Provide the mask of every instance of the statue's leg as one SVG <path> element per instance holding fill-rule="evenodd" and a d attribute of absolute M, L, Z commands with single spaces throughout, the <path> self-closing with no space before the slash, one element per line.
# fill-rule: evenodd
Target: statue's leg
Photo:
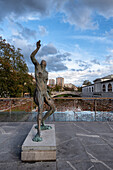
<path fill-rule="evenodd" d="M 34 101 L 37 106 L 39 106 L 38 99 L 37 95 L 38 95 L 37 89 L 35 89 L 33 99 L 34 97 Z"/>
<path fill-rule="evenodd" d="M 45 119 L 55 112 L 55 106 L 53 100 L 49 98 L 46 96 L 44 97 L 44 101 L 49 107 L 50 105 L 50 110 L 46 113 L 42 119 L 42 127 L 45 127 L 44 129 L 52 129 L 48 127 L 47 128 L 44 126 L 44 121 L 47 120 Z"/>
<path fill-rule="evenodd" d="M 44 99 L 41 95 L 40 97 L 39 105 L 38 110 L 37 121 L 38 129 L 37 127 L 37 132 L 39 135 L 40 136 L 41 127 L 42 115 L 44 102 Z"/>
<path fill-rule="evenodd" d="M 37 128 L 36 126 L 37 130 L 37 133 L 33 139 L 33 141 L 39 142 L 37 141 L 42 141 L 42 138 L 40 137 L 41 133 L 40 135 L 41 128 L 41 124 L 42 116 L 44 101 L 44 98 L 41 94 L 40 92 L 36 91 L 35 93 L 34 100 L 37 105 L 38 105 L 38 109 L 37 122 Z"/>

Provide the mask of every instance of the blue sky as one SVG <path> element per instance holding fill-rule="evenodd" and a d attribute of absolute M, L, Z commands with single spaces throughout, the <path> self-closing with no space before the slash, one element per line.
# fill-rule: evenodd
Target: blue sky
<path fill-rule="evenodd" d="M 30 60 L 30 54 L 35 48 L 36 41 L 41 40 L 41 47 L 39 52 L 36 57 L 39 62 L 44 58 L 47 62 L 47 69 L 49 73 L 49 78 L 53 78 L 56 79 L 56 77 L 60 76 L 64 77 L 66 83 L 72 83 L 78 86 L 81 86 L 84 80 L 89 80 L 92 82 L 97 78 L 111 74 L 113 74 L 113 0 L 48 0 L 50 1 L 42 0 L 20 0 L 22 1 L 14 0 L 0 0 L 0 35 L 8 42 L 13 45 L 17 48 L 21 48 L 28 66 L 30 74 L 34 72 L 34 67 Z"/>

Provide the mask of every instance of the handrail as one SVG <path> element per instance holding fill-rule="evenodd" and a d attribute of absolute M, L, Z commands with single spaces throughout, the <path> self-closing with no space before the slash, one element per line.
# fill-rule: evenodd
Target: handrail
<path fill-rule="evenodd" d="M 101 99 L 99 100 L 104 99 L 112 99 L 113 101 L 113 97 L 54 97 L 52 98 L 53 100 L 60 99 L 69 99 L 73 100 L 78 99 L 87 99 L 92 100 L 90 99 L 95 100 L 97 99 L 97 100 Z M 33 97 L 26 97 L 28 98 L 23 97 L 21 98 L 0 98 L 0 100 L 16 100 L 19 99 L 17 100 L 22 99 L 33 99 Z"/>
<path fill-rule="evenodd" d="M 72 100 L 81 99 L 85 99 L 93 100 L 97 100 L 101 99 L 99 100 L 106 99 L 112 99 L 113 101 L 113 97 L 57 97 L 53 98 L 54 100 L 57 99 L 68 99 Z"/>
<path fill-rule="evenodd" d="M 19 99 L 17 100 L 22 99 L 32 99 L 34 97 L 24 97 L 16 98 L 12 97 L 14 98 L 0 98 L 0 100 L 14 100 Z"/>

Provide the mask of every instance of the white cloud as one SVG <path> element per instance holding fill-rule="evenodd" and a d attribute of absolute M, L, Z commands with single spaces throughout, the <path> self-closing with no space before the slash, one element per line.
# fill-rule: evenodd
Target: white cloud
<path fill-rule="evenodd" d="M 108 66 L 102 65 L 101 66 L 97 65 L 95 67 L 95 65 L 91 68 L 91 72 L 89 69 L 87 70 L 77 72 L 79 71 L 73 71 L 69 70 L 64 72 L 49 72 L 49 78 L 51 78 L 55 79 L 56 77 L 60 77 L 58 76 L 64 77 L 64 82 L 67 83 L 72 83 L 76 85 L 77 86 L 81 86 L 84 80 L 88 80 L 92 82 L 93 84 L 93 81 L 97 78 L 103 77 L 103 76 L 107 75 L 112 74 L 113 70 L 113 63 L 112 61 L 112 65 L 107 67 Z M 71 80 L 70 78 L 71 76 Z"/>
<path fill-rule="evenodd" d="M 48 32 L 44 26 L 40 25 L 38 26 L 39 34 L 42 36 L 44 36 L 48 34 Z"/>
<path fill-rule="evenodd" d="M 66 59 L 69 54 L 69 53 L 64 52 L 64 53 L 61 52 L 57 50 L 55 46 L 52 44 L 48 44 L 40 48 L 39 52 L 37 53 L 36 58 L 38 61 L 40 63 L 42 59 L 46 60 L 47 64 L 47 70 L 51 72 L 52 71 L 63 71 L 68 69 L 68 68 L 63 61 Z M 29 71 L 33 72 L 34 68 L 34 66 L 31 62 L 30 55 L 36 48 L 36 44 L 30 45 L 28 41 L 24 39 L 20 39 L 12 38 L 14 39 L 9 39 L 9 42 L 15 46 L 17 48 L 23 49 L 22 50 L 22 54 L 23 54 L 26 61 L 28 65 L 29 69 Z"/>
<path fill-rule="evenodd" d="M 84 4 L 85 5 L 91 9 L 97 11 L 97 13 L 98 13 L 106 18 L 108 18 L 113 17 L 113 1 L 111 0 L 82 0 Z"/>
<path fill-rule="evenodd" d="M 39 20 L 40 18 L 47 17 L 51 15 L 54 15 L 54 13 L 60 12 L 62 13 L 64 18 L 62 19 L 66 22 L 70 23 L 71 25 L 75 25 L 76 28 L 85 29 L 96 29 L 98 28 L 98 24 L 95 17 L 96 15 L 96 13 L 108 19 L 111 17 L 113 17 L 113 0 L 75 0 L 51 0 L 47 1 L 43 0 L 39 1 L 41 0 L 25 0 L 17 1 L 13 0 L 7 1 L 9 0 L 5 0 L 0 2 L 0 20 L 4 20 L 4 18 L 8 17 L 16 19 L 27 20 Z"/>
<path fill-rule="evenodd" d="M 113 73 L 113 55 L 109 55 L 105 56 L 101 62 L 100 62 L 93 56 L 91 61 L 91 55 L 80 49 L 80 47 L 75 49 L 75 52 L 71 53 L 64 51 L 60 51 L 52 44 L 48 44 L 40 48 L 38 55 L 38 61 L 40 61 L 44 58 L 47 62 L 47 68 L 49 72 L 49 78 L 54 78 L 54 79 L 59 76 L 60 76 L 64 77 L 65 81 L 65 83 L 72 83 L 78 86 L 82 85 L 83 81 L 87 79 L 93 82 L 95 79 L 103 76 L 108 75 Z M 34 66 L 31 62 L 30 57 L 31 52 L 35 49 L 35 44 L 31 45 L 30 45 L 28 41 L 24 39 L 18 39 L 14 38 L 10 40 L 10 43 L 14 45 L 17 48 L 21 48 L 24 55 L 26 61 L 28 65 L 30 72 L 34 72 Z M 71 60 L 67 60 L 69 59 L 69 56 Z M 82 56 L 84 56 L 84 60 L 83 58 Z M 37 60 L 37 55 L 36 58 Z M 93 65 L 92 63 L 93 61 Z M 71 76 L 71 80 L 70 78 Z"/>
<path fill-rule="evenodd" d="M 94 59 L 90 61 L 94 64 L 100 65 L 100 62 L 96 59 Z"/>
<path fill-rule="evenodd" d="M 57 54 L 57 50 L 55 46 L 52 44 L 49 44 L 42 46 L 39 52 L 39 56 L 45 56 L 50 55 Z"/>
<path fill-rule="evenodd" d="M 96 20 L 96 14 L 100 15 L 108 19 L 112 17 L 113 17 L 113 0 L 81 0 L 77 1 L 73 0 L 66 0 L 68 1 L 63 1 L 61 5 L 59 5 L 59 10 L 64 13 L 64 21 L 76 26 L 76 28 L 85 29 L 98 29 L 99 26 Z"/>
<path fill-rule="evenodd" d="M 23 54 L 26 61 L 29 62 L 30 58 L 30 55 L 31 53 L 34 49 L 33 45 L 30 44 L 27 40 L 23 39 L 19 39 L 13 38 L 14 39 L 9 39 L 8 41 L 17 48 L 23 49 L 22 50 L 22 54 Z"/>
<path fill-rule="evenodd" d="M 17 39 L 26 39 L 28 41 L 30 39 L 35 39 L 36 41 L 37 34 L 36 30 L 34 30 L 24 26 L 18 22 L 16 22 L 12 19 L 8 19 L 9 30 L 12 32 L 12 37 L 18 38 L 17 37 L 19 38 Z"/>
<path fill-rule="evenodd" d="M 113 56 L 113 49 L 109 49 L 109 54 L 110 52 Z"/>
<path fill-rule="evenodd" d="M 71 25 L 75 25 L 77 27 L 75 28 L 88 29 L 96 29 L 98 28 L 98 24 L 96 22 L 92 21 L 91 14 L 92 16 L 92 12 L 91 9 L 86 6 L 81 2 L 80 3 L 76 1 L 72 0 L 73 1 L 68 1 L 68 2 L 64 4 L 63 8 L 60 10 L 65 14 L 64 18 L 64 22 L 67 22 L 71 24 Z"/>
<path fill-rule="evenodd" d="M 0 2 L 0 9 L 1 13 L 0 14 L 0 18 L 1 20 L 5 18 L 6 17 L 11 17 L 17 19 L 17 18 L 24 19 L 30 19 L 30 20 L 35 18 L 38 19 L 41 17 L 45 16 L 49 16 L 50 15 L 53 3 L 53 0 L 48 1 L 42 0 L 41 1 L 39 0 L 35 1 L 37 0 L 25 0 L 17 1 L 13 0 L 7 1 L 9 0 L 5 0 Z"/>
<path fill-rule="evenodd" d="M 88 40 L 88 42 L 95 43 L 97 42 L 107 44 L 112 44 L 113 45 L 112 37 L 108 36 L 106 34 L 102 36 L 98 36 L 86 35 L 75 35 L 68 37 L 70 38 L 78 40 L 84 40 L 84 41 Z"/>

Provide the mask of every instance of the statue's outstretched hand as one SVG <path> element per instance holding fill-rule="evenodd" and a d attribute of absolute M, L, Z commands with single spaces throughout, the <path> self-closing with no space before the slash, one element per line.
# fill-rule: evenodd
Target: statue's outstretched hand
<path fill-rule="evenodd" d="M 36 44 L 37 48 L 40 48 L 41 44 L 39 43 L 42 41 L 39 40 Z"/>

